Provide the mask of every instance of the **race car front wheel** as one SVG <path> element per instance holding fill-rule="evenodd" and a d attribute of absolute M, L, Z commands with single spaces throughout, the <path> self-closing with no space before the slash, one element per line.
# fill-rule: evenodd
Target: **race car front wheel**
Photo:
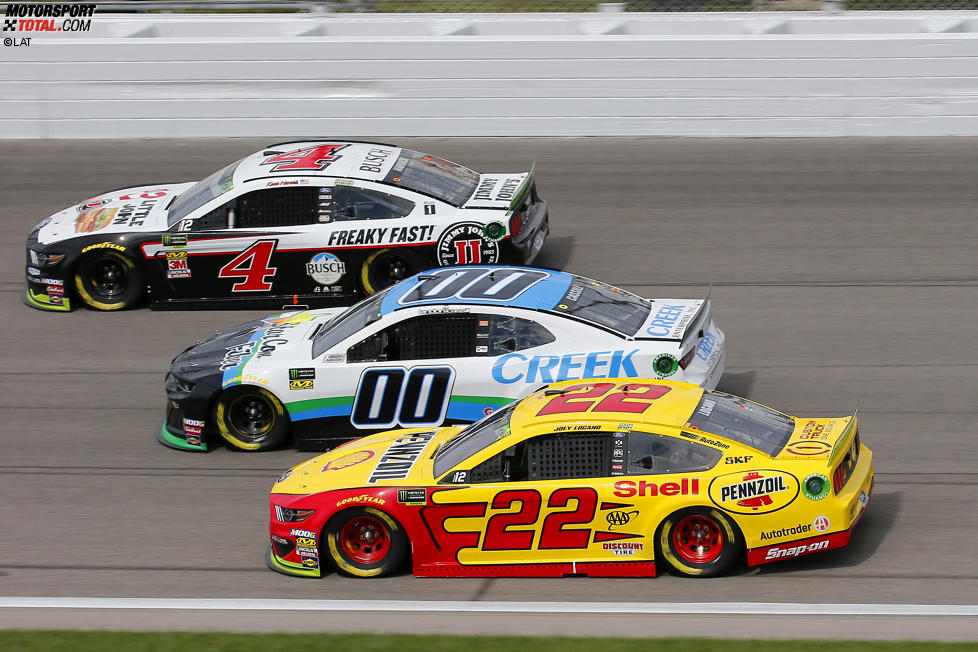
<path fill-rule="evenodd" d="M 720 575 L 729 570 L 738 557 L 741 547 L 740 534 L 736 527 L 724 514 L 713 508 L 692 508 L 679 511 L 666 518 L 660 526 L 656 538 L 657 553 L 677 574 L 692 577 L 712 577 Z"/>
<path fill-rule="evenodd" d="M 424 261 L 417 255 L 401 247 L 378 250 L 370 255 L 364 262 L 361 269 L 361 285 L 366 295 L 372 295 L 417 273 L 423 269 Z"/>
<path fill-rule="evenodd" d="M 253 452 L 267 450 L 277 447 L 287 439 L 289 432 L 289 421 L 283 405 L 273 394 L 264 388 L 251 386 L 235 386 L 224 392 L 217 401 L 214 407 L 214 421 L 221 436 L 229 446 L 239 450 Z"/>
<path fill-rule="evenodd" d="M 133 261 L 127 257 L 108 248 L 95 254 L 83 257 L 76 267 L 74 275 L 75 290 L 80 299 L 91 308 L 106 311 L 120 310 L 134 306 L 141 298 L 144 290 L 142 274 Z"/>
<path fill-rule="evenodd" d="M 405 559 L 407 548 L 407 536 L 397 521 L 383 511 L 370 507 L 346 509 L 330 519 L 324 532 L 329 555 L 339 571 L 355 577 L 379 577 L 391 574 L 398 569 Z"/>

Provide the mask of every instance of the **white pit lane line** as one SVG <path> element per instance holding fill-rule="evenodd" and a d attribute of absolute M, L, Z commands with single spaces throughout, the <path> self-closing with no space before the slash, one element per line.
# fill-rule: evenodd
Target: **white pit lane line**
<path fill-rule="evenodd" d="M 361 600 L 235 599 L 82 598 L 78 597 L 0 597 L 0 608 L 121 609 L 184 610 L 279 611 L 430 612 L 598 614 L 705 614 L 738 615 L 927 616 L 978 616 L 978 605 L 930 604 L 851 604 L 719 602 L 713 603 L 530 602 L 412 601 Z"/>

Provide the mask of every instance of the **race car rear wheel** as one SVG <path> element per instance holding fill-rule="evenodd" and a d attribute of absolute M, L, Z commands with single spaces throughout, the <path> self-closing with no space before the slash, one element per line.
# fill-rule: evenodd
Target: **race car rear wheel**
<path fill-rule="evenodd" d="M 214 407 L 214 419 L 219 433 L 229 446 L 239 450 L 253 452 L 272 449 L 283 443 L 289 435 L 289 419 L 281 402 L 270 392 L 264 388 L 251 386 L 235 386 L 224 392 L 218 399 Z"/>
<path fill-rule="evenodd" d="M 370 507 L 362 507 L 345 510 L 330 519 L 325 530 L 325 537 L 330 557 L 339 571 L 355 577 L 379 577 L 391 574 L 399 568 L 406 556 L 408 544 L 406 535 L 397 521 L 383 511 Z"/>
<path fill-rule="evenodd" d="M 141 299 L 144 290 L 142 273 L 131 259 L 113 250 L 105 249 L 81 259 L 75 269 L 74 278 L 75 289 L 78 296 L 85 304 L 94 309 L 106 311 L 114 311 L 132 307 Z"/>
<path fill-rule="evenodd" d="M 361 269 L 361 285 L 366 295 L 372 295 L 417 273 L 424 268 L 424 262 L 418 255 L 406 250 L 402 247 L 381 249 L 371 254 L 364 262 Z"/>
<path fill-rule="evenodd" d="M 675 513 L 666 518 L 660 526 L 656 538 L 657 553 L 677 574 L 692 577 L 714 577 L 727 571 L 737 559 L 742 545 L 739 531 L 731 521 L 718 510 L 710 508 L 689 508 Z"/>

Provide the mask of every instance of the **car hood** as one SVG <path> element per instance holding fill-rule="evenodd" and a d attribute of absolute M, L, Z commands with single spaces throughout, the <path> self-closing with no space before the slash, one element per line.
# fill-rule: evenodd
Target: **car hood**
<path fill-rule="evenodd" d="M 508 209 L 512 201 L 516 196 L 524 181 L 528 177 L 529 172 L 510 174 L 481 174 L 476 189 L 472 196 L 463 204 L 463 208 L 491 208 L 503 210 Z"/>
<path fill-rule="evenodd" d="M 346 310 L 344 307 L 282 313 L 245 323 L 215 334 L 187 349 L 171 361 L 171 371 L 177 376 L 194 383 L 204 375 L 223 374 L 225 386 L 232 384 L 245 373 L 261 378 L 264 371 L 270 368 L 280 368 L 289 364 L 310 363 L 311 345 L 310 337 L 314 331 Z"/>
<path fill-rule="evenodd" d="M 48 244 L 79 236 L 95 233 L 99 235 L 120 233 L 161 231 L 167 228 L 167 212 L 165 208 L 175 196 L 190 187 L 193 183 L 147 185 L 121 189 L 94 197 L 75 206 L 60 211 L 44 222 L 38 233 L 38 241 L 42 244 Z"/>
<path fill-rule="evenodd" d="M 440 444 L 455 436 L 461 429 L 457 427 L 393 430 L 361 438 L 318 456 L 287 471 L 273 487 L 272 493 L 302 495 L 342 489 L 362 487 L 405 486 L 423 486 L 432 484 L 432 455 Z"/>

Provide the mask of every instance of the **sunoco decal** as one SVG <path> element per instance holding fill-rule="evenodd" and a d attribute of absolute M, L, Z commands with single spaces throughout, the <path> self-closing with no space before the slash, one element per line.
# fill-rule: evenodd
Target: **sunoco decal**
<path fill-rule="evenodd" d="M 408 477 L 413 467 L 424 451 L 435 433 L 433 431 L 410 434 L 397 438 L 383 454 L 368 478 L 368 483 L 372 484 L 381 480 L 404 479 Z"/>
<path fill-rule="evenodd" d="M 747 473 L 742 472 L 723 475 L 714 479 L 710 484 L 709 493 L 711 500 L 717 505 L 728 512 L 747 515 L 771 513 L 779 510 L 790 504 L 797 496 L 800 490 L 800 484 L 797 478 L 790 474 L 773 470 L 758 470 Z"/>

